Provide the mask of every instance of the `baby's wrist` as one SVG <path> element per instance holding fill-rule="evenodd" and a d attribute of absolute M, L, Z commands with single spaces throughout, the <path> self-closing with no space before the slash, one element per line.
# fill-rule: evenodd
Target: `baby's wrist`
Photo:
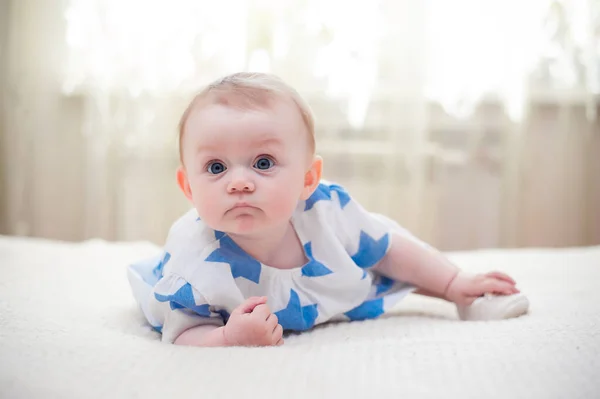
<path fill-rule="evenodd" d="M 224 343 L 224 346 L 252 346 L 254 342 L 251 342 L 251 337 L 244 335 L 240 334 L 242 330 L 238 328 L 233 327 L 227 328 L 228 324 L 222 327 L 223 332 L 222 335 Z"/>
<path fill-rule="evenodd" d="M 443 297 L 447 299 L 452 299 L 450 298 L 449 297 L 449 290 L 450 292 L 452 286 L 456 280 L 459 274 L 460 274 L 460 270 L 456 270 L 452 277 L 449 280 L 446 285 L 443 293 Z"/>
<path fill-rule="evenodd" d="M 227 331 L 226 325 L 225 325 L 221 327 L 222 334 L 221 332 L 221 338 L 223 342 L 223 346 L 236 346 L 238 345 L 229 338 L 227 336 L 226 329 Z"/>

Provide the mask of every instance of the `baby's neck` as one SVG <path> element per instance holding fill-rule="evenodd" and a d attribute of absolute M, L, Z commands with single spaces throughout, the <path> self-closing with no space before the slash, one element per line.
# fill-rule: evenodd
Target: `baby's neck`
<path fill-rule="evenodd" d="M 301 266 L 305 263 L 305 258 L 301 243 L 290 221 L 283 226 L 280 226 L 260 235 L 253 236 L 229 234 L 236 244 L 255 259 L 262 263 L 276 268 L 287 269 L 293 268 Z"/>

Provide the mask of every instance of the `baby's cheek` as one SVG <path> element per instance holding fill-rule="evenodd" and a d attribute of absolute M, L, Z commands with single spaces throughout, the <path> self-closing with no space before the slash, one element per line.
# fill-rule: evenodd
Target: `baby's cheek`
<path fill-rule="evenodd" d="M 214 196 L 200 196 L 195 199 L 194 204 L 202 220 L 209 225 L 213 224 L 219 220 L 219 213 L 218 200 L 215 199 Z"/>
<path fill-rule="evenodd" d="M 274 196 L 274 198 L 270 205 L 271 213 L 272 218 L 289 218 L 293 213 L 296 207 L 298 202 L 298 198 L 287 191 L 286 193 L 280 193 L 280 195 Z"/>

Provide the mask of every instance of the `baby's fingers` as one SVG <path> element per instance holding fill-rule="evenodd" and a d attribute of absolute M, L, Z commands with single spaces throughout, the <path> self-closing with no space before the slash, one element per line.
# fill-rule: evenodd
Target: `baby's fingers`
<path fill-rule="evenodd" d="M 493 278 L 487 278 L 483 283 L 482 288 L 484 292 L 482 293 L 493 293 L 497 294 L 510 295 L 515 293 L 515 288 L 513 284 L 500 280 Z"/>
<path fill-rule="evenodd" d="M 279 324 L 278 323 L 278 317 L 274 314 L 270 314 L 266 321 L 267 325 L 270 330 L 271 331 L 275 331 L 276 328 Z"/>
<path fill-rule="evenodd" d="M 272 337 L 272 341 L 275 345 L 279 345 L 283 344 L 283 329 L 281 325 L 279 324 L 278 324 L 273 333 Z"/>
<path fill-rule="evenodd" d="M 517 284 L 516 283 L 511 277 L 504 273 L 495 271 L 494 272 L 486 273 L 486 276 L 489 277 L 495 278 L 512 284 L 513 285 Z"/>
<path fill-rule="evenodd" d="M 254 308 L 252 312 L 252 316 L 260 320 L 266 321 L 272 314 L 268 305 L 264 303 L 260 304 Z"/>
<path fill-rule="evenodd" d="M 267 298 L 263 296 L 264 297 L 251 297 L 247 299 L 232 312 L 235 314 L 242 314 L 251 313 L 254 309 L 256 307 L 262 304 L 266 304 Z"/>

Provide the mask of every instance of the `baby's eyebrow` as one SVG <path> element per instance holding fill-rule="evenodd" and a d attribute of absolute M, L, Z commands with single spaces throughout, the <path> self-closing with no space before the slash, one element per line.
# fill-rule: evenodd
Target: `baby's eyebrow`
<path fill-rule="evenodd" d="M 283 147 L 283 141 L 277 137 L 266 137 L 253 141 L 250 145 L 251 148 L 263 148 L 261 147 L 275 148 L 277 149 Z M 208 143 L 204 144 L 199 144 L 196 149 L 196 154 L 203 153 L 214 153 L 224 149 L 223 145 L 216 144 L 212 143 Z"/>
<path fill-rule="evenodd" d="M 220 148 L 219 146 L 208 144 L 200 144 L 202 145 L 198 145 L 196 149 L 196 153 L 207 152 L 214 152 Z"/>
<path fill-rule="evenodd" d="M 265 138 L 257 141 L 256 144 L 258 146 L 282 146 L 282 142 L 279 138 L 273 137 L 268 137 L 270 138 Z"/>

